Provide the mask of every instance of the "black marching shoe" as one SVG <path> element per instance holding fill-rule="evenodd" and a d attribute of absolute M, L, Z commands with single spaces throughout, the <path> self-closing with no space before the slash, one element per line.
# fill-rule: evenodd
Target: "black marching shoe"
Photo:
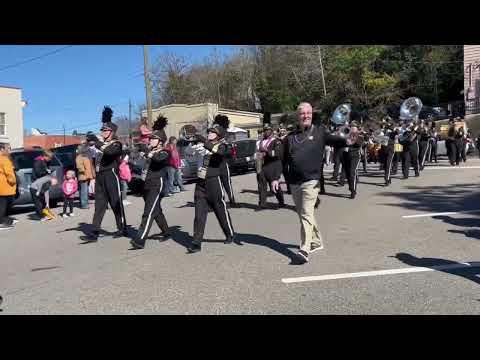
<path fill-rule="evenodd" d="M 225 241 L 224 240 L 224 244 L 231 244 L 235 241 L 234 240 L 235 235 L 227 237 Z"/>
<path fill-rule="evenodd" d="M 199 244 L 191 243 L 187 249 L 190 254 L 196 253 L 201 251 L 201 245 Z"/>
<path fill-rule="evenodd" d="M 88 234 L 84 237 L 84 241 L 87 243 L 91 243 L 96 242 L 98 241 L 99 233 L 97 232 L 93 232 Z"/>
<path fill-rule="evenodd" d="M 128 233 L 126 229 L 122 229 L 124 230 L 119 230 L 113 234 L 113 238 L 115 238 L 128 237 Z"/>
<path fill-rule="evenodd" d="M 355 199 L 356 195 L 356 192 L 354 191 L 352 191 L 350 197 L 351 199 Z"/>
<path fill-rule="evenodd" d="M 160 233 L 160 238 L 158 240 L 159 242 L 163 242 L 171 238 L 171 232 L 169 231 L 165 232 Z"/>
<path fill-rule="evenodd" d="M 132 239 L 130 242 L 130 243 L 133 249 L 134 248 L 136 250 L 140 249 L 144 249 L 144 246 L 141 245 L 136 242 L 134 242 L 136 241 Z"/>

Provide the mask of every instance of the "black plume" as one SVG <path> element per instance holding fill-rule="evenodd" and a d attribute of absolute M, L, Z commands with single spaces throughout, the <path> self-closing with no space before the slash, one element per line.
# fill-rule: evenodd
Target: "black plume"
<path fill-rule="evenodd" d="M 168 122 L 167 118 L 163 117 L 164 116 L 159 115 L 157 119 L 153 125 L 152 130 L 162 130 L 167 126 Z"/>
<path fill-rule="evenodd" d="M 227 116 L 218 114 L 215 118 L 213 124 L 217 124 L 221 126 L 222 128 L 227 129 L 229 128 L 230 121 L 228 117 Z"/>
<path fill-rule="evenodd" d="M 105 106 L 102 113 L 102 123 L 106 123 L 111 122 L 112 116 L 113 116 L 113 112 L 111 108 L 107 106 Z"/>

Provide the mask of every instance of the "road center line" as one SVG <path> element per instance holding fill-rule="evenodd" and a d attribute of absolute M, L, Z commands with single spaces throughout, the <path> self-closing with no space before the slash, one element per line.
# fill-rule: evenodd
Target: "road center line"
<path fill-rule="evenodd" d="M 426 166 L 425 165 L 424 170 L 446 170 L 465 169 L 480 169 L 480 166 Z"/>
<path fill-rule="evenodd" d="M 480 267 L 480 262 L 474 262 L 470 263 L 460 263 L 427 267 L 413 267 L 393 269 L 385 270 L 350 273 L 337 274 L 314 276 L 291 278 L 285 278 L 281 280 L 284 284 L 295 283 L 317 281 L 334 280 L 352 278 L 367 277 L 399 274 L 423 272 L 439 271 L 466 268 L 476 268 Z"/>
<path fill-rule="evenodd" d="M 454 212 L 431 213 L 420 214 L 412 215 L 407 215 L 401 217 L 403 218 L 412 218 L 429 217 L 447 215 L 451 215 L 460 214 L 471 213 L 480 212 L 480 209 L 476 209 L 478 210 L 470 210 Z"/>

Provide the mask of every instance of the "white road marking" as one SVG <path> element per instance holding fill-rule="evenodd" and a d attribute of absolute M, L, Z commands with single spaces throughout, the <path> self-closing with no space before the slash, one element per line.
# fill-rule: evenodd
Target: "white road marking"
<path fill-rule="evenodd" d="M 429 217 L 447 215 L 451 215 L 460 214 L 471 213 L 480 212 L 480 209 L 476 209 L 478 210 L 472 210 L 453 212 L 449 212 L 435 213 L 431 213 L 412 215 L 407 215 L 401 217 L 403 218 L 412 218 Z"/>
<path fill-rule="evenodd" d="M 480 166 L 426 166 L 425 165 L 424 170 L 446 170 L 465 169 L 480 169 Z"/>
<path fill-rule="evenodd" d="M 295 283 L 317 281 L 334 280 L 352 278 L 367 277 L 399 274 L 423 272 L 439 271 L 456 269 L 467 268 L 476 268 L 480 267 L 480 262 L 473 262 L 471 263 L 460 263 L 427 267 L 413 267 L 394 269 L 374 271 L 369 271 L 352 273 L 334 274 L 328 275 L 312 276 L 292 278 L 285 278 L 281 280 L 284 284 Z"/>

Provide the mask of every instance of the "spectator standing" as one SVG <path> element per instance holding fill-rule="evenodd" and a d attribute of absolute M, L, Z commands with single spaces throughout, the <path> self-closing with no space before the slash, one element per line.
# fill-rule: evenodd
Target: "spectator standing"
<path fill-rule="evenodd" d="M 78 189 L 78 183 L 77 179 L 75 175 L 75 171 L 71 170 L 67 170 L 62 187 L 64 198 L 63 212 L 62 217 L 66 218 L 67 216 L 74 217 L 73 208 L 73 203 L 75 194 Z M 67 205 L 70 209 L 70 213 L 67 213 Z"/>
<path fill-rule="evenodd" d="M 80 187 L 80 209 L 87 209 L 89 208 L 88 204 L 89 186 L 90 181 L 94 180 L 95 176 L 93 161 L 89 155 L 90 151 L 86 145 L 80 145 L 77 149 L 76 164 L 78 171 L 78 179 Z"/>
<path fill-rule="evenodd" d="M 183 184 L 181 169 L 181 161 L 180 156 L 178 150 L 176 146 L 177 140 L 176 138 L 172 136 L 169 139 L 168 143 L 164 149 L 170 153 L 168 171 L 168 182 L 169 188 L 168 190 L 169 194 L 177 193 L 181 191 L 185 191 Z M 179 190 L 175 190 L 175 182 L 179 188 Z"/>
<path fill-rule="evenodd" d="M 4 143 L 0 143 L 0 230 L 5 230 L 12 229 L 13 225 L 7 216 L 7 211 L 16 193 L 16 186 L 17 186 L 15 173 L 12 161 L 10 157 L 10 146 L 8 142 Z"/>

